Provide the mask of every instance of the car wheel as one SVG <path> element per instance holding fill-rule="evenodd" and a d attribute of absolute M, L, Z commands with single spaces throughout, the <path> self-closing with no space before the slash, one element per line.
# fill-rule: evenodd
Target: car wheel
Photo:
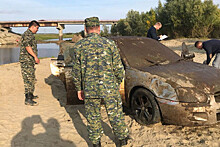
<path fill-rule="evenodd" d="M 136 121 L 141 124 L 144 125 L 152 124 L 157 123 L 161 121 L 160 113 L 158 105 L 155 99 L 153 94 L 149 91 L 143 88 L 138 88 L 133 94 L 131 100 L 131 106 L 132 114 L 133 114 Z"/>

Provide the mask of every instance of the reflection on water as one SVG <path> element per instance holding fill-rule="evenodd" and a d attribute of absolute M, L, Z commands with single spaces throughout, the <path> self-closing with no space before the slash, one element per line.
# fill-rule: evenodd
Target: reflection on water
<path fill-rule="evenodd" d="M 48 39 L 45 41 L 59 41 L 59 39 Z M 71 38 L 63 38 L 64 41 L 71 40 L 73 39 Z"/>
<path fill-rule="evenodd" d="M 19 46 L 11 45 L 1 45 L 0 48 L 0 65 L 5 64 L 12 63 L 20 61 L 19 60 L 20 47 Z M 43 44 L 39 44 L 37 45 L 38 51 L 38 57 L 57 57 L 59 52 L 59 45 L 58 45 L 54 43 L 47 43 Z"/>

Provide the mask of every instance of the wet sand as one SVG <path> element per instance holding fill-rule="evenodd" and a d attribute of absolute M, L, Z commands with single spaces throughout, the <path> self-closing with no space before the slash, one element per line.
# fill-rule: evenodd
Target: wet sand
<path fill-rule="evenodd" d="M 51 75 L 49 63 L 50 63 L 50 58 L 42 59 L 40 64 L 36 66 L 36 74 L 37 80 L 35 94 L 37 94 L 40 98 L 36 100 L 40 105 L 33 107 L 24 105 L 24 90 L 23 83 L 20 71 L 20 67 L 19 63 L 14 63 L 0 66 L 0 118 L 0 147 L 76 147 L 83 147 L 92 146 L 88 139 L 88 135 L 86 127 L 85 111 L 84 110 L 83 105 L 65 105 L 66 93 L 63 83 L 55 76 Z M 126 115 L 126 122 L 130 130 L 132 139 L 126 147 L 162 147 L 191 146 L 214 147 L 220 147 L 220 123 L 212 126 L 188 127 L 158 124 L 147 126 L 142 126 L 137 123 L 130 117 Z M 195 50 L 193 46 L 194 42 L 189 39 L 182 39 L 177 40 L 161 41 L 180 55 L 182 41 L 186 41 L 186 45 L 189 45 L 190 50 L 195 52 L 196 56 L 194 60 L 196 62 L 202 63 L 206 57 L 205 52 L 199 52 Z M 101 142 L 103 147 L 114 147 L 117 142 L 111 130 L 104 107 L 102 109 L 104 133 Z"/>

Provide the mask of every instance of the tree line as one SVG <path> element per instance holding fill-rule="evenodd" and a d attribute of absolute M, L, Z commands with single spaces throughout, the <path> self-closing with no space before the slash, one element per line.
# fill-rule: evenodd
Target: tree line
<path fill-rule="evenodd" d="M 132 10 L 129 11 L 125 19 L 120 19 L 117 24 L 113 25 L 111 28 L 111 35 L 134 36 L 147 36 L 148 29 L 158 21 L 164 24 L 160 31 L 160 34 L 167 34 L 170 38 L 185 37 L 194 37 L 198 38 L 203 37 L 216 38 L 220 38 L 220 10 L 217 5 L 213 4 L 213 0 L 203 0 L 205 1 L 197 0 L 167 0 L 163 6 L 160 0 L 158 4 L 158 7 L 149 11 L 145 12 L 140 12 Z M 100 33 L 104 36 L 108 36 L 108 29 L 104 25 L 104 30 Z"/>

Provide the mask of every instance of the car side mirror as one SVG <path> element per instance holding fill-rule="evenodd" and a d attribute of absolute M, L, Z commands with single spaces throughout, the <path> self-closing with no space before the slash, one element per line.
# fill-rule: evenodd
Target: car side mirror
<path fill-rule="evenodd" d="M 58 55 L 57 60 L 64 60 L 64 55 Z"/>
<path fill-rule="evenodd" d="M 193 59 L 195 56 L 195 54 L 194 53 L 190 53 L 184 41 L 182 44 L 182 48 L 181 57 L 184 59 L 193 61 Z"/>

